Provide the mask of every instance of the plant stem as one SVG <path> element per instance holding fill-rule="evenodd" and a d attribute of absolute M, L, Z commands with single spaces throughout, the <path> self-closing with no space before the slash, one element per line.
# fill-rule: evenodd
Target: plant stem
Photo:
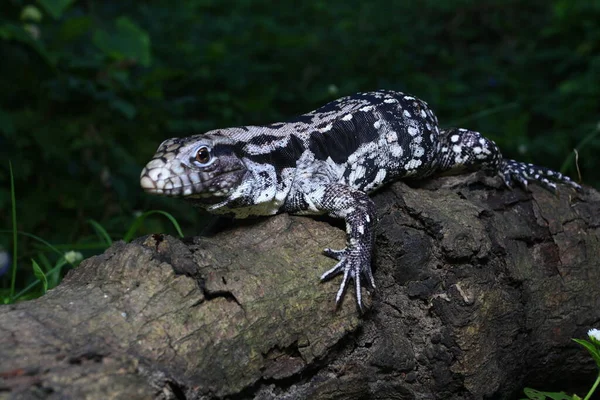
<path fill-rule="evenodd" d="M 600 374 L 599 374 L 594 384 L 584 399 L 585 400 L 589 400 L 591 396 L 594 392 L 600 383 Z"/>
<path fill-rule="evenodd" d="M 14 179 L 12 167 L 12 163 L 9 161 L 10 178 L 11 186 L 12 217 L 13 233 L 13 248 L 11 284 L 10 295 L 11 300 L 14 295 L 16 279 L 17 265 L 17 228 L 16 207 L 15 192 Z"/>

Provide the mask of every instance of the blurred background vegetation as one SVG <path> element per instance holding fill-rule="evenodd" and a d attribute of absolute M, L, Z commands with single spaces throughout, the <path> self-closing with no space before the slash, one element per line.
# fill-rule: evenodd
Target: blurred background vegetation
<path fill-rule="evenodd" d="M 2 0 L 0 22 L 0 230 L 0 244 L 6 251 L 12 247 L 10 201 L 9 160 L 13 165 L 19 230 L 42 237 L 62 251 L 77 250 L 88 256 L 106 247 L 90 219 L 98 222 L 114 240 L 122 237 L 141 210 L 160 209 L 173 213 L 187 235 L 199 234 L 206 219 L 185 204 L 142 194 L 138 184 L 140 170 L 162 140 L 228 126 L 268 123 L 304 113 L 342 95 L 381 88 L 405 91 L 426 100 L 435 110 L 443 126 L 460 126 L 478 130 L 497 141 L 506 156 L 555 168 L 577 178 L 571 151 L 577 147 L 583 182 L 599 188 L 598 162 L 600 119 L 600 0 L 512 0 L 334 1 L 278 2 L 263 0 L 118 1 L 114 0 Z M 37 260 L 46 273 L 58 262 L 52 252 L 27 236 L 19 236 L 17 289 L 34 282 L 31 258 Z M 169 220 L 154 215 L 146 220 L 138 233 L 175 232 Z M 5 268 L 0 285 L 5 295 L 11 279 Z M 54 285 L 64 270 L 54 271 Z"/>

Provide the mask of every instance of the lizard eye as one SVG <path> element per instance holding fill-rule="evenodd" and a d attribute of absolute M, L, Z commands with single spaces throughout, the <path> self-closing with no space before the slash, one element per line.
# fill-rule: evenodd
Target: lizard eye
<path fill-rule="evenodd" d="M 202 146 L 197 150 L 195 158 L 196 161 L 201 164 L 206 164 L 210 162 L 211 160 L 211 155 L 210 150 L 207 146 Z"/>

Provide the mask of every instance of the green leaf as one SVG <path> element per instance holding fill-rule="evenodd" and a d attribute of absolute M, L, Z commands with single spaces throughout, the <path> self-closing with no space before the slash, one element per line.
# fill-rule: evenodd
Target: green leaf
<path fill-rule="evenodd" d="M 139 228 L 147 216 L 154 214 L 160 214 L 166 216 L 171 222 L 177 231 L 179 236 L 182 238 L 184 237 L 183 233 L 176 219 L 169 213 L 164 211 L 158 210 L 153 210 L 144 213 L 135 219 L 133 223 L 123 238 L 124 242 L 129 242 L 133 237 L 135 233 Z"/>
<path fill-rule="evenodd" d="M 40 265 L 45 272 L 48 283 L 48 288 L 55 287 L 60 282 L 60 277 L 58 273 L 53 273 L 52 275 L 48 275 L 48 272 L 52 270 L 53 266 L 51 265 L 50 261 L 46 255 L 41 251 L 37 256 Z"/>
<path fill-rule="evenodd" d="M 150 38 L 147 32 L 140 27 L 127 17 L 121 17 L 116 20 L 116 29 L 110 33 L 104 30 L 100 30 L 96 31 L 93 37 L 93 42 L 105 55 L 118 61 L 129 60 L 133 60 L 145 67 L 149 67 L 151 63 L 150 42 Z"/>
<path fill-rule="evenodd" d="M 48 286 L 48 284 L 46 276 L 44 273 L 41 268 L 33 258 L 32 261 L 32 265 L 34 273 L 34 274 L 38 280 L 42 282 L 43 288 L 43 292 L 46 293 Z"/>
<path fill-rule="evenodd" d="M 25 288 L 15 295 L 10 297 L 10 302 L 13 302 L 20 298 L 22 298 L 30 291 L 40 282 L 44 282 L 38 279 L 30 284 Z M 64 259 L 61 263 L 60 260 L 55 267 L 52 270 L 48 271 L 47 275 L 50 275 L 60 270 L 65 264 Z M 32 262 L 36 262 L 33 259 Z"/>
<path fill-rule="evenodd" d="M 38 0 L 39 4 L 55 19 L 60 19 L 64 12 L 75 0 Z"/>
<path fill-rule="evenodd" d="M 527 399 L 538 400 L 550 399 L 555 400 L 573 400 L 572 396 L 570 396 L 563 392 L 544 392 L 540 391 L 530 388 L 525 388 L 524 393 L 527 397 Z"/>
<path fill-rule="evenodd" d="M 596 364 L 600 369 L 600 348 L 599 348 L 592 343 L 586 340 L 578 339 L 572 339 L 572 340 L 586 348 L 596 363 Z"/>
<path fill-rule="evenodd" d="M 61 26 L 59 32 L 59 40 L 67 42 L 74 40 L 83 36 L 89 32 L 92 28 L 92 18 L 88 16 L 82 16 L 80 17 L 71 17 L 65 20 Z M 87 59 L 86 62 L 90 62 Z"/>

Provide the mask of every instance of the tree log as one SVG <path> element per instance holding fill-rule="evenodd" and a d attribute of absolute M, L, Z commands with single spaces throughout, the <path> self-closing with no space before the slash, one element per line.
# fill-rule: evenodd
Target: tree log
<path fill-rule="evenodd" d="M 360 315 L 351 289 L 337 309 L 334 301 L 340 278 L 321 283 L 318 277 L 335 262 L 321 254 L 324 247 L 343 248 L 346 236 L 337 221 L 285 215 L 245 222 L 209 237 L 193 237 L 182 241 L 165 235 L 150 235 L 128 244 L 117 242 L 103 254 L 87 259 L 58 286 L 39 299 L 0 307 L 0 398 L 177 399 L 255 398 L 260 399 L 447 399 L 517 398 L 525 385 L 547 390 L 578 390 L 593 382 L 595 367 L 589 355 L 570 338 L 583 336 L 600 321 L 600 195 L 590 188 L 582 195 L 561 186 L 558 196 L 532 185 L 529 192 L 503 189 L 498 179 L 472 175 L 439 178 L 411 187 L 399 181 L 374 195 L 378 210 L 374 264 L 376 291 L 363 293 L 368 310 Z"/>

